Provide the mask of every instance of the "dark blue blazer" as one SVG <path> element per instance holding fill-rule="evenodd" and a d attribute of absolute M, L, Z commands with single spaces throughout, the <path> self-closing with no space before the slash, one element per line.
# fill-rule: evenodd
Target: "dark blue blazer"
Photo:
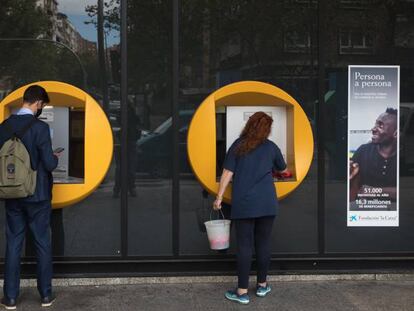
<path fill-rule="evenodd" d="M 27 150 L 30 156 L 32 169 L 37 170 L 37 179 L 35 193 L 31 196 L 19 200 L 26 202 L 38 202 L 46 200 L 51 200 L 52 196 L 53 177 L 51 173 L 56 167 L 58 163 L 58 159 L 53 153 L 49 125 L 37 118 L 30 128 L 21 139 Z M 15 131 L 21 130 L 35 118 L 33 115 L 26 114 L 28 115 L 12 115 L 0 125 L 0 149 L 4 142 L 11 138 L 9 132 L 5 129 L 4 122 L 7 122 L 10 127 Z"/>

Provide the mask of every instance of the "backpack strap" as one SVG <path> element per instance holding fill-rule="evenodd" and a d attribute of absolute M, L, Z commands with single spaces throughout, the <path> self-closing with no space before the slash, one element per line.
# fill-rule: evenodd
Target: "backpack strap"
<path fill-rule="evenodd" d="M 16 136 L 21 139 L 25 134 L 37 120 L 37 118 L 33 117 L 33 119 L 24 127 L 20 130 L 15 132 L 15 136 Z"/>
<path fill-rule="evenodd" d="M 1 125 L 3 125 L 5 129 L 11 137 L 11 138 L 16 137 L 20 139 L 24 136 L 24 135 L 36 121 L 38 119 L 34 118 L 26 125 L 26 126 L 21 129 L 17 131 L 13 131 L 13 129 L 7 121 L 7 120 Z"/>
<path fill-rule="evenodd" d="M 2 125 L 8 134 L 10 136 L 12 137 L 10 138 L 15 137 L 15 133 L 12 128 L 8 123 L 7 120 L 3 122 Z"/>

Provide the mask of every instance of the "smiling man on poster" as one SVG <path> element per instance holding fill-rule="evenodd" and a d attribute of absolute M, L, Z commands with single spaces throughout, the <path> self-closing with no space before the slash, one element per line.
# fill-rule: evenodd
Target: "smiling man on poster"
<path fill-rule="evenodd" d="M 385 112 L 378 116 L 374 126 L 371 130 L 372 134 L 371 142 L 360 146 L 350 160 L 350 201 L 353 201 L 359 197 L 365 197 L 378 192 L 376 189 L 381 188 L 382 198 L 386 199 L 377 202 L 382 203 L 383 209 L 390 210 L 395 210 L 396 206 L 392 204 L 396 199 L 397 167 L 397 158 L 396 160 L 398 131 L 397 124 L 397 110 L 392 108 L 387 108 Z"/>

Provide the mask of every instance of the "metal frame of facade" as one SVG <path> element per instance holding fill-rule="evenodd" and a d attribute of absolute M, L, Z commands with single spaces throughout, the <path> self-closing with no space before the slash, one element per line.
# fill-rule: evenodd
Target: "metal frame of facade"
<path fill-rule="evenodd" d="M 127 131 L 122 129 L 128 129 L 128 113 L 127 109 L 128 91 L 127 66 L 127 0 L 121 0 L 120 8 L 121 16 L 121 94 L 121 125 L 122 123 L 121 132 L 121 209 L 121 257 L 126 259 L 128 250 L 128 221 L 127 223 L 128 215 L 128 181 L 125 177 L 128 173 L 128 168 L 126 164 L 128 163 L 127 138 Z"/>

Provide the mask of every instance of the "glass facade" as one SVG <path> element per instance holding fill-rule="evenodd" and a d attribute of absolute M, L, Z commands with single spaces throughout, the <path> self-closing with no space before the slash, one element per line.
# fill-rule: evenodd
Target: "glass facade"
<path fill-rule="evenodd" d="M 122 126 L 119 117 L 120 104 L 119 77 L 119 36 L 106 19 L 102 30 L 106 33 L 101 54 L 99 50 L 97 24 L 97 6 L 92 4 L 86 7 L 84 1 L 67 1 L 44 0 L 40 1 L 7 1 L 1 14 L 0 38 L 1 59 L 0 64 L 1 72 L 1 99 L 11 91 L 28 83 L 39 81 L 55 80 L 72 84 L 86 91 L 96 99 L 105 108 L 113 130 L 115 149 L 122 143 L 117 138 Z M 106 178 L 95 192 L 85 200 L 68 208 L 53 211 L 52 224 L 53 250 L 57 260 L 73 257 L 116 257 L 121 255 L 121 242 L 120 199 L 112 196 L 112 189 L 116 183 L 117 169 L 115 156 Z M 26 243 L 25 254 L 29 257 L 34 254 L 30 243 Z M 114 2 L 111 8 L 116 11 L 119 6 Z M 4 232 L 4 213 L 1 213 L 3 230 Z M 0 239 L 1 247 L 4 248 L 5 239 Z M 105 92 L 102 91 L 102 84 L 106 85 Z M 28 242 L 31 236 L 27 236 Z"/>
<path fill-rule="evenodd" d="M 128 255 L 135 256 L 164 256 L 172 255 L 172 168 L 173 150 L 172 137 L 173 131 L 171 97 L 172 22 L 171 9 L 172 4 L 170 0 L 150 1 L 145 4 L 135 1 L 130 1 L 128 5 L 128 28 L 127 39 L 128 47 L 127 51 L 128 59 L 128 129 L 138 130 L 139 135 L 131 135 L 128 131 L 128 153 L 134 153 L 133 159 L 128 159 L 128 171 L 132 174 L 136 191 L 136 197 L 129 188 L 128 199 Z"/>
<path fill-rule="evenodd" d="M 317 9 L 305 7 L 299 11 L 280 1 L 268 1 L 264 2 L 252 1 L 235 3 L 231 2 L 190 1 L 182 3 L 180 22 L 180 92 L 179 99 L 180 123 L 180 131 L 184 131 L 192 115 L 206 96 L 215 90 L 230 83 L 245 80 L 256 80 L 276 85 L 293 95 L 301 104 L 310 120 L 314 120 L 317 97 L 317 68 L 316 47 L 309 43 L 317 38 Z M 315 158 L 308 176 L 298 191 L 283 202 L 279 220 L 274 227 L 272 250 L 273 254 L 302 253 L 316 253 L 318 248 L 317 241 L 317 159 Z M 204 234 L 202 223 L 209 215 L 211 200 L 203 197 L 203 190 L 192 174 L 186 160 L 180 163 L 180 200 L 180 253 L 185 254 L 211 254 Z M 180 160 L 186 158 L 186 150 L 180 146 Z M 218 135 L 217 149 L 225 148 Z M 299 42 L 304 36 L 308 45 Z M 300 24 L 295 21 L 299 13 Z"/>
<path fill-rule="evenodd" d="M 88 92 L 99 102 L 109 118 L 114 138 L 114 156 L 106 178 L 95 192 L 83 202 L 52 212 L 52 231 L 55 260 L 69 262 L 117 262 L 157 260 L 175 262 L 191 259 L 224 262 L 233 257 L 235 241 L 227 252 L 217 252 L 209 249 L 203 222 L 209 219 L 213 197 L 204 191 L 193 174 L 187 155 L 187 130 L 194 112 L 207 96 L 219 88 L 233 82 L 251 80 L 270 83 L 286 91 L 299 102 L 306 114 L 313 130 L 315 151 L 309 173 L 299 188 L 281 202 L 280 213 L 275 223 L 272 244 L 273 260 L 336 257 L 370 257 L 414 255 L 413 171 L 414 165 L 414 88 L 414 1 L 356 0 L 319 1 L 315 0 L 214 1 L 210 0 L 158 0 L 154 1 L 98 0 L 5 0 L 0 15 L 0 101 L 16 88 L 35 81 L 56 80 L 72 84 Z M 400 65 L 401 137 L 400 164 L 400 226 L 393 228 L 376 227 L 364 228 L 347 228 L 347 151 L 348 65 Z M 217 159 L 220 172 L 225 145 L 224 136 L 225 112 L 217 112 Z M 30 259 L 34 253 L 30 243 L 26 243 L 25 256 Z M 0 259 L 4 257 L 5 238 L 0 240 Z M 0 213 L 0 230 L 4 232 L 4 213 Z"/>
<path fill-rule="evenodd" d="M 414 221 L 414 217 L 411 205 L 413 198 L 412 188 L 413 176 L 410 166 L 404 164 L 407 157 L 412 159 L 412 154 L 407 153 L 410 143 L 404 137 L 406 133 L 405 123 L 410 122 L 410 106 L 413 107 L 414 94 L 411 86 L 414 81 L 414 60 L 411 54 L 414 45 L 410 38 L 414 25 L 413 4 L 409 1 L 400 1 L 391 4 L 385 1 L 339 1 L 335 6 L 331 2 L 326 9 L 327 16 L 336 16 L 326 34 L 330 48 L 326 50 L 324 66 L 326 123 L 324 124 L 325 140 L 324 146 L 325 172 L 326 253 L 361 253 L 365 254 L 380 253 L 409 253 L 414 251 L 413 233 L 410 228 Z M 347 175 L 345 163 L 346 159 L 348 88 L 348 64 L 357 65 L 400 65 L 400 117 L 402 118 L 400 126 L 400 177 L 399 182 L 400 204 L 400 224 L 398 228 L 349 228 L 346 224 L 346 181 Z"/>

